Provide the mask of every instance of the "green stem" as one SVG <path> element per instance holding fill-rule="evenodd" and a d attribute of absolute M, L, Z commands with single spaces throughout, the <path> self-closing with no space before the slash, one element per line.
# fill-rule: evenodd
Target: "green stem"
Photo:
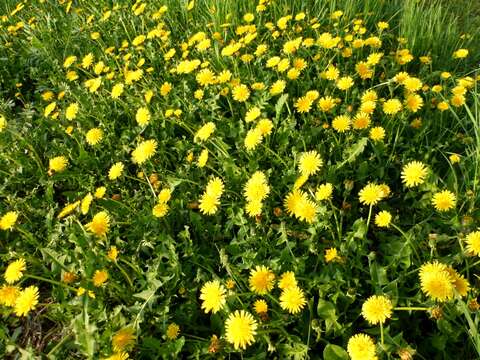
<path fill-rule="evenodd" d="M 142 171 L 149 186 L 151 191 L 153 194 L 155 201 L 157 200 L 157 196 L 153 187 L 144 169 L 142 169 Z"/>
<path fill-rule="evenodd" d="M 394 310 L 405 311 L 430 311 L 431 309 L 432 308 L 422 307 L 395 307 Z"/>
<path fill-rule="evenodd" d="M 61 346 L 71 337 L 71 334 L 68 334 L 62 338 L 49 352 L 46 356 L 47 356 L 47 358 L 53 357 L 52 355 L 56 353 Z"/>
<path fill-rule="evenodd" d="M 25 236 L 31 241 L 32 245 L 36 245 L 36 246 L 40 247 L 39 243 L 35 240 L 34 235 L 29 232 L 23 229 L 22 227 L 18 226 L 16 228 L 21 234 Z"/>
<path fill-rule="evenodd" d="M 342 238 L 341 228 L 339 224 L 338 219 L 336 213 L 336 208 L 333 204 L 330 198 L 329 200 L 330 206 L 331 206 L 334 218 L 337 231 L 338 235 L 338 238 L 340 242 Z"/>
<path fill-rule="evenodd" d="M 369 207 L 369 212 L 367 221 L 366 230 L 365 234 L 368 234 L 368 231 L 371 218 L 373 205 L 372 203 Z"/>
<path fill-rule="evenodd" d="M 131 288 L 132 286 L 133 288 L 133 283 L 132 281 L 125 270 L 117 263 L 119 262 L 114 261 L 114 263 L 116 266 L 122 273 L 128 282 Z"/>
<path fill-rule="evenodd" d="M 405 238 L 406 242 L 414 252 L 416 257 L 419 262 L 421 262 L 421 259 L 417 251 L 416 247 L 412 244 L 411 239 L 411 238 L 404 233 L 398 226 L 393 223 L 392 222 L 391 226 L 401 233 L 401 235 Z M 402 249 L 403 251 L 403 248 Z"/>
<path fill-rule="evenodd" d="M 478 333 L 477 326 L 473 320 L 471 316 L 468 308 L 466 304 L 462 301 L 459 302 L 463 313 L 466 319 L 469 326 L 469 330 L 468 332 L 474 345 L 477 352 L 480 356 L 480 337 Z"/>
<path fill-rule="evenodd" d="M 35 279 L 41 281 L 47 282 L 52 284 L 62 286 L 69 289 L 69 290 L 76 291 L 76 289 L 75 288 L 58 281 L 53 280 L 38 276 L 29 274 L 24 274 L 25 277 Z"/>
<path fill-rule="evenodd" d="M 382 348 L 384 345 L 384 336 L 383 325 L 384 324 L 380 323 L 380 328 L 381 342 Z"/>
<path fill-rule="evenodd" d="M 275 152 L 268 147 L 262 144 L 262 147 L 265 149 L 277 158 L 282 164 L 285 168 L 289 168 L 288 167 L 284 160 Z"/>

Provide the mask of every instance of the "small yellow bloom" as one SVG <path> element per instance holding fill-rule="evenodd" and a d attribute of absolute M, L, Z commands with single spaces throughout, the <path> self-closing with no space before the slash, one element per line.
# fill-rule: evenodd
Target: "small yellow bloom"
<path fill-rule="evenodd" d="M 95 287 L 99 287 L 103 285 L 108 279 L 109 278 L 108 273 L 106 270 L 96 270 L 93 276 L 92 280 Z"/>
<path fill-rule="evenodd" d="M 380 296 L 374 295 L 369 298 L 363 303 L 362 308 L 362 315 L 371 325 L 381 324 L 385 323 L 386 320 L 391 317 L 393 307 L 390 300 L 384 296 Z"/>
<path fill-rule="evenodd" d="M 435 193 L 432 199 L 432 203 L 436 210 L 441 211 L 447 211 L 455 207 L 456 202 L 456 198 L 455 194 L 448 190 L 445 190 Z"/>
<path fill-rule="evenodd" d="M 392 215 L 387 211 L 380 211 L 375 217 L 375 224 L 380 227 L 388 227 L 390 224 L 392 219 Z"/>
<path fill-rule="evenodd" d="M 180 332 L 180 328 L 177 324 L 173 323 L 172 323 L 170 324 L 169 324 L 166 331 L 166 335 L 169 340 L 175 340 L 178 336 Z"/>
<path fill-rule="evenodd" d="M 16 300 L 15 304 L 14 311 L 17 316 L 26 316 L 31 310 L 35 309 L 36 305 L 38 304 L 39 290 L 36 286 L 30 286 L 25 289 L 21 291 Z"/>
<path fill-rule="evenodd" d="M 26 269 L 26 263 L 24 259 L 19 259 L 10 263 L 5 271 L 4 275 L 5 281 L 9 284 L 11 284 L 21 279 L 23 275 L 23 273 Z"/>
<path fill-rule="evenodd" d="M 14 211 L 10 211 L 6 213 L 0 218 L 0 229 L 3 230 L 11 230 L 15 224 L 18 218 L 18 213 Z"/>

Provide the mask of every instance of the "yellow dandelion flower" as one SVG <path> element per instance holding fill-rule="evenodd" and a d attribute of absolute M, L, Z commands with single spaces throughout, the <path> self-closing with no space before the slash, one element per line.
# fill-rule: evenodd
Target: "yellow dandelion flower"
<path fill-rule="evenodd" d="M 93 128 L 88 131 L 86 135 L 86 140 L 89 145 L 93 146 L 98 144 L 103 138 L 103 131 L 99 128 Z"/>
<path fill-rule="evenodd" d="M 248 202 L 259 201 L 264 200 L 270 192 L 270 187 L 268 186 L 267 179 L 264 173 L 260 171 L 256 171 L 247 182 L 244 187 L 244 195 Z"/>
<path fill-rule="evenodd" d="M 137 147 L 132 152 L 132 161 L 135 163 L 142 164 L 149 159 L 155 154 L 157 146 L 157 144 L 156 140 L 151 139 L 153 140 L 148 140 L 144 141 L 137 145 Z"/>
<path fill-rule="evenodd" d="M 306 196 L 303 192 L 298 190 L 294 190 L 294 191 L 288 194 L 287 195 L 284 200 L 284 206 L 287 211 L 288 214 L 291 215 L 295 214 L 297 212 L 297 208 L 300 203 L 306 201 Z"/>
<path fill-rule="evenodd" d="M 122 94 L 124 90 L 124 85 L 120 83 L 119 84 L 115 84 L 112 88 L 111 92 L 111 96 L 114 100 L 115 99 L 119 98 Z"/>
<path fill-rule="evenodd" d="M 326 184 L 321 184 L 317 189 L 315 193 L 315 198 L 319 201 L 327 200 L 331 198 L 333 191 L 333 185 L 330 183 L 324 183 Z"/>
<path fill-rule="evenodd" d="M 209 69 L 208 68 L 200 70 L 196 76 L 196 80 L 198 84 L 205 87 L 216 83 L 216 78 L 214 73 Z"/>
<path fill-rule="evenodd" d="M 473 231 L 466 236 L 467 250 L 468 252 L 478 256 L 480 255 L 480 231 Z"/>
<path fill-rule="evenodd" d="M 79 104 L 77 103 L 71 103 L 66 109 L 65 116 L 67 120 L 71 120 L 75 119 L 79 110 Z"/>
<path fill-rule="evenodd" d="M 227 82 L 230 81 L 232 74 L 229 70 L 224 70 L 218 74 L 217 77 L 217 82 L 222 84 Z"/>
<path fill-rule="evenodd" d="M 409 94 L 405 99 L 405 107 L 413 113 L 415 113 L 422 108 L 424 103 L 423 99 L 420 95 L 416 94 Z"/>
<path fill-rule="evenodd" d="M 118 256 L 119 252 L 116 246 L 111 246 L 107 254 L 108 259 L 112 261 L 116 261 Z"/>
<path fill-rule="evenodd" d="M 47 117 L 54 111 L 57 106 L 57 103 L 54 101 L 46 106 L 44 112 L 43 110 L 43 114 L 46 118 Z"/>
<path fill-rule="evenodd" d="M 313 175 L 317 172 L 323 164 L 323 161 L 318 153 L 314 150 L 302 153 L 299 159 L 298 167 L 302 175 L 308 176 Z"/>
<path fill-rule="evenodd" d="M 10 211 L 6 213 L 0 218 L 0 229 L 3 230 L 12 230 L 18 218 L 18 213 L 14 211 Z"/>
<path fill-rule="evenodd" d="M 238 84 L 240 85 L 237 85 L 233 88 L 232 93 L 233 99 L 239 102 L 244 102 L 249 98 L 250 94 L 250 92 L 247 86 L 243 84 Z"/>
<path fill-rule="evenodd" d="M 112 337 L 112 346 L 114 351 L 122 351 L 131 348 L 131 346 L 135 343 L 135 339 L 134 330 L 132 327 L 127 327 L 122 329 L 121 329 L 115 333 Z"/>
<path fill-rule="evenodd" d="M 152 214 L 156 217 L 160 218 L 165 216 L 166 215 L 167 215 L 169 208 L 168 204 L 162 202 L 154 206 L 152 210 Z"/>
<path fill-rule="evenodd" d="M 299 113 L 305 113 L 309 112 L 313 103 L 313 100 L 306 96 L 298 98 L 294 105 L 295 107 Z"/>
<path fill-rule="evenodd" d="M 349 116 L 347 115 L 338 115 L 340 116 L 336 116 L 332 122 L 332 126 L 334 130 L 340 133 L 347 132 L 350 128 L 351 120 Z"/>
<path fill-rule="evenodd" d="M 297 283 L 295 275 L 292 271 L 287 271 L 282 274 L 278 282 L 278 287 L 283 290 L 293 287 L 297 287 Z"/>
<path fill-rule="evenodd" d="M 402 109 L 402 103 L 397 99 L 388 99 L 383 105 L 383 110 L 385 114 L 390 115 L 394 115 L 401 111 Z"/>
<path fill-rule="evenodd" d="M 418 185 L 424 183 L 426 177 L 428 172 L 428 168 L 421 162 L 417 161 L 413 161 L 403 166 L 401 175 L 402 181 L 407 187 L 413 187 Z"/>
<path fill-rule="evenodd" d="M 23 275 L 23 273 L 26 269 L 26 263 L 24 259 L 19 259 L 10 263 L 5 271 L 4 275 L 5 281 L 9 284 L 11 284 L 21 279 Z"/>
<path fill-rule="evenodd" d="M 374 205 L 376 204 L 384 197 L 382 189 L 379 185 L 375 184 L 369 183 L 360 190 L 359 195 L 359 199 L 362 204 L 369 205 Z"/>
<path fill-rule="evenodd" d="M 93 200 L 93 196 L 89 193 L 82 199 L 81 204 L 81 206 L 80 206 L 82 214 L 84 215 L 88 213 L 90 206 Z"/>
<path fill-rule="evenodd" d="M 76 201 L 76 202 L 69 204 L 66 205 L 57 216 L 58 219 L 61 219 L 71 214 L 77 207 L 80 203 L 80 201 Z"/>
<path fill-rule="evenodd" d="M 219 280 L 213 280 L 204 284 L 201 289 L 200 300 L 202 300 L 202 304 L 201 307 L 206 313 L 210 312 L 215 313 L 222 309 L 224 305 L 226 300 L 225 296 L 226 290 L 224 286 L 220 284 Z"/>
<path fill-rule="evenodd" d="M 16 286 L 3 285 L 0 289 L 0 305 L 2 305 L 10 307 L 14 307 L 17 299 L 20 294 L 20 288 Z"/>
<path fill-rule="evenodd" d="M 432 203 L 436 210 L 441 211 L 447 211 L 455 207 L 456 202 L 456 198 L 455 194 L 448 190 L 444 190 L 434 194 L 432 199 Z"/>
<path fill-rule="evenodd" d="M 149 124 L 151 117 L 151 115 L 149 111 L 146 107 L 142 107 L 137 110 L 135 118 L 137 123 L 141 126 L 145 126 Z"/>
<path fill-rule="evenodd" d="M 452 164 L 459 163 L 460 161 L 460 155 L 456 154 L 451 154 L 449 157 L 449 159 Z"/>
<path fill-rule="evenodd" d="M 77 57 L 75 56 L 70 56 L 68 57 L 64 60 L 63 67 L 66 68 L 70 67 L 77 59 Z"/>
<path fill-rule="evenodd" d="M 214 123 L 213 122 L 209 122 L 205 124 L 195 133 L 194 140 L 206 141 L 213 133 L 215 131 L 216 127 Z"/>
<path fill-rule="evenodd" d="M 352 360 L 377 360 L 378 358 L 376 354 L 376 347 L 374 342 L 372 338 L 365 334 L 360 334 L 353 335 L 349 340 L 347 346 L 347 350 L 348 354 Z"/>
<path fill-rule="evenodd" d="M 172 86 L 169 82 L 164 82 L 161 86 L 160 88 L 160 92 L 161 96 L 165 97 L 166 96 L 169 94 L 173 87 Z"/>
<path fill-rule="evenodd" d="M 260 300 L 256 300 L 253 305 L 255 312 L 260 315 L 262 314 L 266 314 L 268 311 L 268 306 L 267 302 L 263 299 L 258 299 Z"/>
<path fill-rule="evenodd" d="M 243 310 L 237 311 L 230 314 L 226 321 L 225 326 L 225 332 L 226 340 L 233 345 L 236 350 L 241 349 L 246 349 L 246 347 L 255 341 L 256 330 L 258 325 L 256 321 L 251 314 Z"/>
<path fill-rule="evenodd" d="M 168 325 L 166 332 L 166 337 L 170 340 L 175 340 L 178 336 L 180 333 L 180 328 L 177 324 L 173 323 L 172 323 Z"/>
<path fill-rule="evenodd" d="M 363 303 L 362 308 L 362 315 L 370 324 L 374 325 L 379 324 L 383 324 L 387 319 L 391 318 L 392 312 L 393 307 L 391 301 L 387 297 L 374 295 L 369 298 Z"/>
<path fill-rule="evenodd" d="M 326 96 L 319 99 L 317 104 L 319 109 L 324 112 L 328 112 L 332 110 L 337 104 L 337 103 L 334 98 L 333 98 L 330 96 Z"/>
<path fill-rule="evenodd" d="M 370 67 L 370 64 L 367 62 L 362 62 L 364 61 L 357 63 L 355 67 L 356 72 L 357 72 L 361 79 L 366 80 L 364 79 L 369 79 L 373 77 L 373 71 Z"/>
<path fill-rule="evenodd" d="M 325 260 L 327 263 L 335 261 L 340 259 L 340 257 L 336 248 L 329 248 L 325 249 L 325 254 L 324 256 Z"/>
<path fill-rule="evenodd" d="M 66 75 L 67 80 L 72 81 L 74 81 L 78 79 L 79 77 L 77 73 L 78 72 L 71 70 L 73 71 L 68 71 Z"/>
<path fill-rule="evenodd" d="M 124 164 L 122 162 L 118 162 L 114 164 L 113 164 L 109 170 L 108 174 L 108 178 L 111 180 L 115 180 L 121 176 L 123 172 L 124 168 Z"/>
<path fill-rule="evenodd" d="M 371 101 L 376 102 L 378 99 L 378 95 L 375 90 L 371 89 L 372 90 L 368 90 L 364 91 L 361 97 L 361 101 L 364 102 Z"/>
<path fill-rule="evenodd" d="M 375 224 L 380 227 L 387 227 L 390 225 L 392 218 L 392 216 L 390 212 L 384 210 L 384 211 L 379 212 L 375 217 Z"/>
<path fill-rule="evenodd" d="M 93 283 L 95 287 L 99 287 L 103 285 L 108 279 L 109 278 L 108 273 L 106 270 L 96 270 L 92 278 Z"/>
<path fill-rule="evenodd" d="M 273 127 L 273 124 L 271 120 L 267 119 L 263 119 L 259 121 L 256 127 L 261 133 L 263 136 L 270 135 L 272 131 Z"/>
<path fill-rule="evenodd" d="M 94 234 L 95 235 L 101 237 L 101 236 L 105 236 L 109 230 L 110 224 L 110 218 L 108 214 L 104 211 L 101 211 L 94 216 L 91 222 L 86 225 L 87 230 Z"/>
<path fill-rule="evenodd" d="M 61 172 L 65 170 L 68 164 L 68 161 L 66 157 L 62 156 L 57 156 L 59 157 L 55 157 L 49 160 L 49 171 L 51 172 L 55 171 L 56 172 Z"/>
<path fill-rule="evenodd" d="M 169 188 L 165 188 L 161 190 L 158 195 L 158 199 L 160 203 L 167 203 L 171 198 L 172 192 Z"/>
<path fill-rule="evenodd" d="M 249 285 L 251 290 L 256 293 L 262 295 L 268 293 L 273 287 L 275 276 L 271 270 L 265 266 L 256 266 L 255 269 L 251 270 L 249 280 Z"/>
<path fill-rule="evenodd" d="M 260 201 L 254 200 L 256 201 L 250 201 L 246 203 L 245 208 L 246 213 L 251 217 L 256 217 L 260 215 L 262 210 L 263 205 L 264 204 Z"/>
<path fill-rule="evenodd" d="M 26 316 L 30 311 L 35 309 L 35 308 L 38 303 L 39 291 L 36 286 L 30 286 L 25 289 L 21 291 L 16 300 L 14 308 L 14 313 L 18 316 Z"/>
<path fill-rule="evenodd" d="M 469 290 L 470 292 L 470 286 L 469 282 L 465 278 L 465 277 L 457 273 L 454 269 L 450 268 L 451 272 L 450 272 L 453 279 L 452 281 L 452 285 L 453 285 L 457 293 L 462 297 L 463 297 L 467 296 L 468 292 Z"/>
<path fill-rule="evenodd" d="M 244 144 L 246 149 L 249 151 L 254 150 L 261 142 L 263 138 L 263 136 L 262 132 L 259 128 L 255 127 L 255 128 L 249 130 L 244 140 Z"/>
<path fill-rule="evenodd" d="M 469 53 L 469 50 L 467 49 L 457 49 L 453 54 L 453 58 L 454 58 L 458 59 L 467 57 Z"/>
<path fill-rule="evenodd" d="M 452 284 L 452 278 L 447 269 L 446 265 L 436 262 L 428 263 L 422 265 L 419 272 L 421 290 L 428 296 L 434 300 L 442 301 L 446 301 L 454 297 L 454 287 Z"/>
<path fill-rule="evenodd" d="M 385 137 L 386 133 L 384 128 L 380 126 L 379 126 L 371 128 L 369 134 L 369 138 L 374 141 L 382 141 Z"/>
<path fill-rule="evenodd" d="M 256 107 L 253 107 L 248 110 L 245 116 L 245 120 L 247 123 L 255 120 L 261 115 L 261 111 L 260 108 Z"/>
<path fill-rule="evenodd" d="M 374 111 L 376 107 L 376 102 L 374 101 L 364 101 L 366 102 L 362 102 L 359 111 L 368 114 L 372 114 Z"/>
<path fill-rule="evenodd" d="M 106 188 L 105 186 L 101 186 L 101 187 L 96 188 L 94 195 L 96 199 L 102 199 L 104 196 L 106 192 Z"/>
<path fill-rule="evenodd" d="M 308 176 L 306 175 L 299 175 L 301 176 L 297 178 L 293 186 L 293 189 L 296 190 L 300 189 L 307 181 L 308 180 Z"/>
<path fill-rule="evenodd" d="M 293 286 L 285 289 L 282 292 L 279 299 L 281 308 L 288 311 L 289 313 L 294 314 L 300 312 L 305 305 L 306 301 L 305 296 L 302 290 L 297 286 Z"/>
<path fill-rule="evenodd" d="M 450 98 L 450 104 L 455 107 L 460 107 L 465 104 L 466 99 L 464 95 L 458 94 L 454 95 Z"/>
<path fill-rule="evenodd" d="M 7 121 L 4 115 L 0 114 L 0 133 L 4 131 L 3 130 L 7 127 Z"/>
<path fill-rule="evenodd" d="M 197 161 L 197 165 L 200 167 L 204 167 L 206 164 L 208 160 L 209 154 L 207 149 L 203 149 Z"/>
<path fill-rule="evenodd" d="M 338 89 L 343 90 L 345 91 L 349 89 L 354 85 L 354 81 L 352 77 L 348 76 L 344 77 L 342 77 L 338 79 L 336 85 Z"/>
<path fill-rule="evenodd" d="M 338 79 L 340 74 L 339 70 L 334 66 L 333 65 L 329 65 L 327 69 L 323 72 L 323 76 L 328 80 L 333 81 Z"/>
<path fill-rule="evenodd" d="M 271 86 L 269 91 L 272 96 L 278 95 L 282 93 L 283 93 L 284 90 L 286 86 L 286 82 L 283 80 L 276 80 Z"/>
<path fill-rule="evenodd" d="M 297 206 L 296 213 L 294 214 L 298 219 L 302 221 L 306 221 L 307 223 L 311 223 L 315 220 L 318 209 L 316 204 L 312 201 L 307 198 L 306 200 L 302 199 Z"/>
<path fill-rule="evenodd" d="M 358 112 L 354 117 L 352 125 L 354 129 L 359 130 L 368 128 L 370 124 L 371 120 L 370 115 L 366 113 L 362 112 Z"/>
<path fill-rule="evenodd" d="M 92 53 L 88 53 L 90 54 L 85 55 L 82 60 L 81 66 L 85 69 L 87 69 L 93 64 L 94 60 L 94 56 Z"/>
<path fill-rule="evenodd" d="M 401 83 L 407 91 L 411 92 L 415 92 L 420 90 L 421 89 L 423 85 L 422 81 L 418 78 L 410 76 L 409 76 L 405 78 Z"/>

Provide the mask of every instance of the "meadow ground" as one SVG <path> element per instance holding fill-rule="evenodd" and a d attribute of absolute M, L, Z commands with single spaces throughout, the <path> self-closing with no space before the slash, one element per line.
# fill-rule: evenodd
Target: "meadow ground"
<path fill-rule="evenodd" d="M 480 6 L 476 1 L 356 0 L 301 1 L 273 0 L 120 1 L 52 0 L 19 1 L 7 0 L 0 2 L 0 356 L 7 359 L 166 359 L 181 358 L 370 360 L 375 359 L 480 359 L 479 311 L 480 225 L 479 194 L 480 146 L 480 40 Z"/>

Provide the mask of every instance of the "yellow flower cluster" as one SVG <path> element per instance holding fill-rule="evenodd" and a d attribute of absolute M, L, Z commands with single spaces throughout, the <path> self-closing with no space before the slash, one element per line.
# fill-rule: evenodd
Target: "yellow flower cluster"
<path fill-rule="evenodd" d="M 244 187 L 244 195 L 247 201 L 245 208 L 246 213 L 250 216 L 259 216 L 262 210 L 263 202 L 270 192 L 270 188 L 268 184 L 267 179 L 264 173 L 260 171 L 256 171 L 247 182 Z"/>
<path fill-rule="evenodd" d="M 223 193 L 224 189 L 224 185 L 222 180 L 217 177 L 213 177 L 208 183 L 206 188 L 199 201 L 199 209 L 203 214 L 212 215 L 216 213 L 220 204 L 220 199 Z"/>

